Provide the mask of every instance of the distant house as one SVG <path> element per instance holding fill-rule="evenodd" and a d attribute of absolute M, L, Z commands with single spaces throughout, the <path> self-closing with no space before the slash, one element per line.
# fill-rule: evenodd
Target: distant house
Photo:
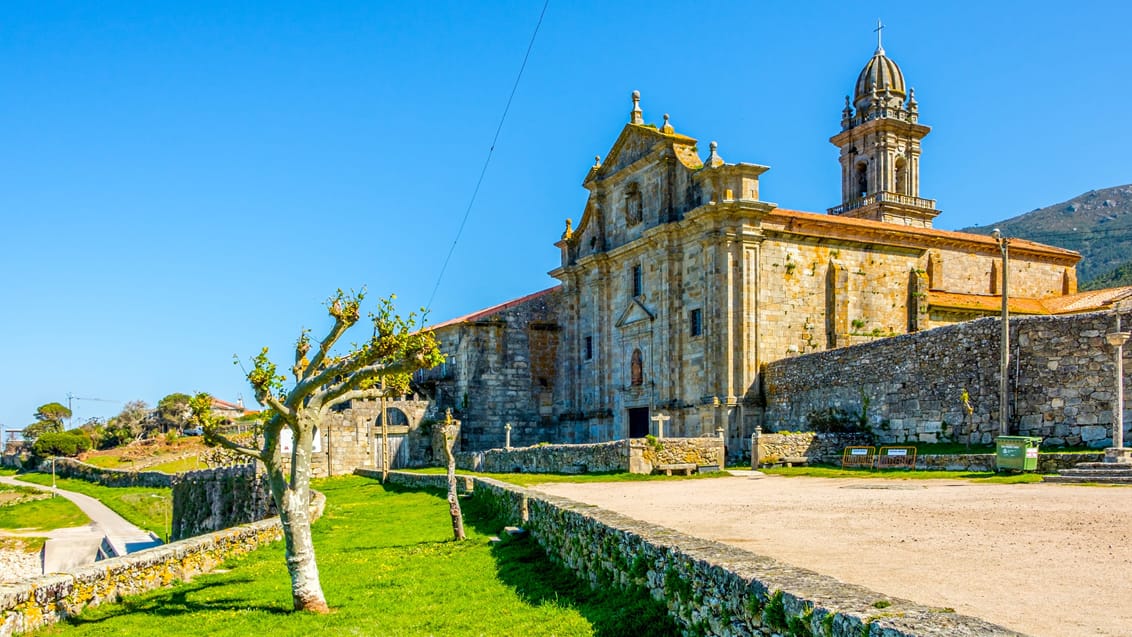
<path fill-rule="evenodd" d="M 214 415 L 224 420 L 230 421 L 235 420 L 251 412 L 244 407 L 242 398 L 238 399 L 236 403 L 228 402 L 212 397 L 212 410 Z"/>

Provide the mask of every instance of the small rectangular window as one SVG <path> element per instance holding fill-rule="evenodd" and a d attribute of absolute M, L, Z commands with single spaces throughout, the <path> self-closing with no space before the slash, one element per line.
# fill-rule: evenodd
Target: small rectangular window
<path fill-rule="evenodd" d="M 694 337 L 701 336 L 703 327 L 702 322 L 702 309 L 697 308 L 690 311 L 689 316 L 689 322 L 690 336 Z"/>
<path fill-rule="evenodd" d="M 584 360 L 591 360 L 593 356 L 593 336 L 586 336 L 584 344 Z"/>
<path fill-rule="evenodd" d="M 639 264 L 632 267 L 632 296 L 635 297 L 641 296 L 643 288 L 642 283 L 642 268 Z"/>

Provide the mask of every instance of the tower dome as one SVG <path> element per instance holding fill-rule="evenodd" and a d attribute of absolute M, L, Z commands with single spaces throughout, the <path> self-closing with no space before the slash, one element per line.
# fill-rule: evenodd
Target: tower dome
<path fill-rule="evenodd" d="M 870 104 L 874 89 L 878 95 L 882 96 L 887 89 L 891 97 L 897 97 L 902 102 L 907 95 L 905 82 L 903 74 L 898 65 L 886 56 L 884 49 L 878 46 L 877 50 L 859 74 L 856 82 L 854 94 L 854 106 L 859 110 L 863 107 L 867 108 Z"/>

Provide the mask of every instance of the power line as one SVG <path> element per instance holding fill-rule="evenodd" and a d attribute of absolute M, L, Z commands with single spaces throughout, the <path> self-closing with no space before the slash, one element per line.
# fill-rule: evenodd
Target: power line
<path fill-rule="evenodd" d="M 528 46 L 490 146 L 479 176 L 457 232 L 444 261 L 431 294 L 425 308 L 430 309 L 444 274 L 469 217 L 492 157 L 495 147 L 527 63 L 537 35 L 549 4 L 549 0 L 545 0 L 543 7 L 529 42 Z"/>

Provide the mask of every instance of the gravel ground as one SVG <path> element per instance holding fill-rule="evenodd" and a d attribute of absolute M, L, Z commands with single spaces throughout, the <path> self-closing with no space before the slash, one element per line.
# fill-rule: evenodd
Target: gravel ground
<path fill-rule="evenodd" d="M 755 475 L 705 480 L 538 485 L 535 489 L 592 504 L 693 535 L 726 543 L 884 593 L 935 607 L 948 607 L 1036 637 L 1132 636 L 1132 488 L 1039 484 L 1000 485 L 941 480 L 830 479 Z"/>

